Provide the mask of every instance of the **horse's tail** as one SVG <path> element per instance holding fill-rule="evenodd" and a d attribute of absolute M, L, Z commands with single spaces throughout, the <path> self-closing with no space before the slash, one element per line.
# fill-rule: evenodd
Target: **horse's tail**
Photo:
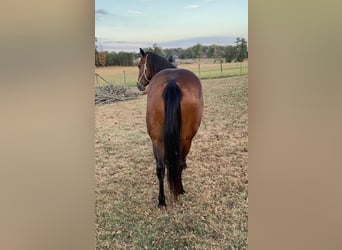
<path fill-rule="evenodd" d="M 178 196 L 181 192 L 181 181 L 180 148 L 180 142 L 181 120 L 181 108 L 180 104 L 182 93 L 175 80 L 170 80 L 167 85 L 163 92 L 165 110 L 164 127 L 163 132 L 163 136 L 165 148 L 165 160 L 168 170 L 168 179 L 170 190 L 173 195 L 175 200 L 177 200 Z"/>

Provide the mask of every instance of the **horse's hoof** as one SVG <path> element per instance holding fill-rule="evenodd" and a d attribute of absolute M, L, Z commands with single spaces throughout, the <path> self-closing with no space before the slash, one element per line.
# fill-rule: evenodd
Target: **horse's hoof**
<path fill-rule="evenodd" d="M 160 204 L 159 202 L 158 207 L 158 208 L 162 210 L 166 209 L 166 204 L 164 203 L 165 204 Z"/>
<path fill-rule="evenodd" d="M 166 209 L 166 205 L 165 201 L 159 201 L 158 206 L 158 208 L 162 209 Z"/>

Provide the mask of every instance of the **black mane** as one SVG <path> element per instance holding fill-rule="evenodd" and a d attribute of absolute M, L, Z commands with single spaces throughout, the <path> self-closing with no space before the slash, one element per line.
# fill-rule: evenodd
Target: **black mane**
<path fill-rule="evenodd" d="M 146 57 L 148 54 L 148 59 L 150 67 L 150 69 L 153 73 L 152 74 L 154 75 L 160 71 L 164 69 L 171 68 L 177 68 L 173 64 L 169 62 L 164 58 L 154 53 L 150 52 L 146 52 Z"/>

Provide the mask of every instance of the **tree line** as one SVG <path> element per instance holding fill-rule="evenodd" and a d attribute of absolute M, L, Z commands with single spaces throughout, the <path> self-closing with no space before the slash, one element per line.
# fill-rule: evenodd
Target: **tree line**
<path fill-rule="evenodd" d="M 151 51 L 164 57 L 168 59 L 171 56 L 175 56 L 180 59 L 199 59 L 209 58 L 214 59 L 220 62 L 241 62 L 248 57 L 247 41 L 243 38 L 238 37 L 235 42 L 236 45 L 230 45 L 226 46 L 214 45 L 204 46 L 206 45 L 197 44 L 191 47 L 185 49 L 181 48 L 168 48 L 164 49 L 159 46 L 155 43 L 152 47 L 142 48 L 146 51 Z M 96 67 L 105 66 L 134 66 L 134 62 L 139 56 L 139 54 L 131 52 L 110 52 L 106 51 L 102 52 L 99 52 L 96 46 L 95 53 L 95 63 Z"/>

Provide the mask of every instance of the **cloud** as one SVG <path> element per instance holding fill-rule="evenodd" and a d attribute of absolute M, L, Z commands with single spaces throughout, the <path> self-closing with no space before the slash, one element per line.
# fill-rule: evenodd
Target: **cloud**
<path fill-rule="evenodd" d="M 141 11 L 133 10 L 128 10 L 127 13 L 131 15 L 140 15 L 143 13 Z"/>
<path fill-rule="evenodd" d="M 190 5 L 184 6 L 184 9 L 195 9 L 200 7 L 201 6 L 197 4 L 194 4 Z"/>
<path fill-rule="evenodd" d="M 195 37 L 176 40 L 173 40 L 161 42 L 157 43 L 164 48 L 179 48 L 177 47 L 187 48 L 195 45 L 199 43 L 202 45 L 206 45 L 206 46 L 214 44 L 219 45 L 225 46 L 230 45 L 234 45 L 234 41 L 236 40 L 236 37 L 232 36 L 227 36 L 221 35 L 223 36 L 211 36 Z"/>
<path fill-rule="evenodd" d="M 111 14 L 107 11 L 103 9 L 99 9 L 95 11 L 96 14 L 103 15 L 107 15 Z"/>
<path fill-rule="evenodd" d="M 233 45 L 236 40 L 236 36 L 209 36 L 207 37 L 195 37 L 189 38 L 170 41 L 163 41 L 165 42 L 159 41 L 128 41 L 120 40 L 104 39 L 98 38 L 99 43 L 101 46 L 100 50 L 107 51 L 115 51 L 117 52 L 122 51 L 133 52 L 138 52 L 138 48 L 144 48 L 151 47 L 155 43 L 156 43 L 163 48 L 188 48 L 195 45 L 199 43 L 206 46 L 214 44 L 224 46 Z"/>
<path fill-rule="evenodd" d="M 151 47 L 151 46 L 153 43 L 152 41 L 146 42 L 139 42 L 123 41 L 119 41 L 107 39 L 102 39 L 101 44 L 101 50 L 104 51 L 114 51 L 118 52 L 121 51 L 134 52 L 138 52 L 139 47 L 140 48 Z"/>
<path fill-rule="evenodd" d="M 105 19 L 105 17 L 110 15 L 110 12 L 107 11 L 103 9 L 99 9 L 95 11 L 95 20 L 97 21 L 101 21 Z"/>

